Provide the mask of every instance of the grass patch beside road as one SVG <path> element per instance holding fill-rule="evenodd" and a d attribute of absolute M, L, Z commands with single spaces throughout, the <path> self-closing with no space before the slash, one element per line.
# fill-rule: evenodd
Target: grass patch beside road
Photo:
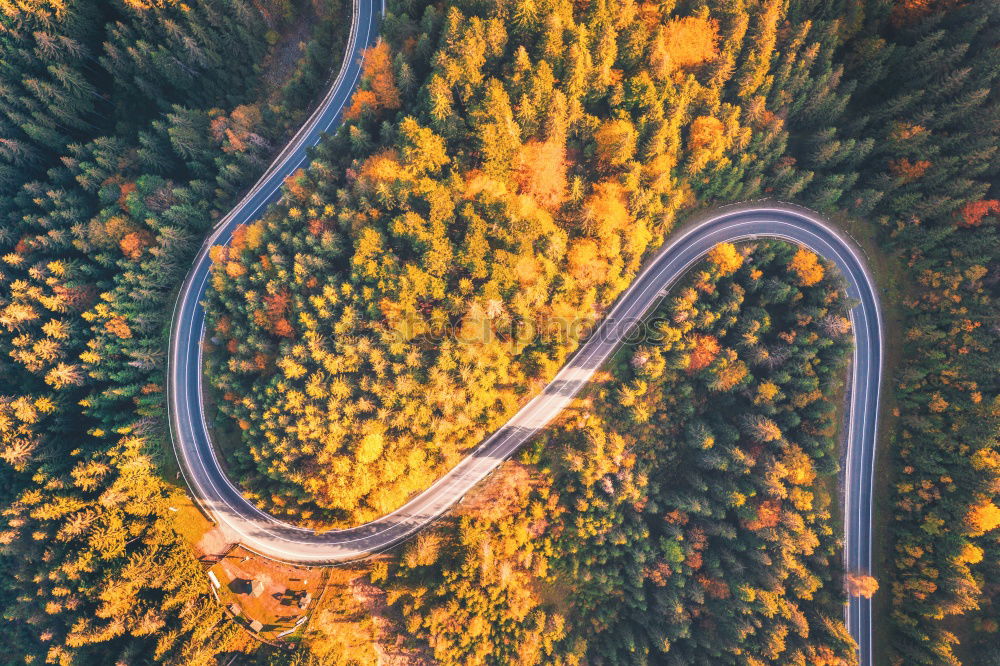
<path fill-rule="evenodd" d="M 201 541 L 205 534 L 216 527 L 206 517 L 188 494 L 179 489 L 170 500 L 169 508 L 174 517 L 174 528 L 193 548 Z"/>

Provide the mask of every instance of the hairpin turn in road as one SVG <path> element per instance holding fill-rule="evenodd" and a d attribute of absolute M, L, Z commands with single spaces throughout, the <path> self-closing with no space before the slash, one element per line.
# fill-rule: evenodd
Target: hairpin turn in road
<path fill-rule="evenodd" d="M 363 526 L 319 533 L 287 524 L 256 508 L 226 476 L 209 439 L 202 400 L 202 341 L 205 315 L 200 303 L 210 276 L 210 246 L 228 243 L 235 228 L 257 219 L 262 210 L 280 197 L 283 181 L 308 161 L 307 149 L 318 142 L 323 132 L 336 128 L 342 111 L 360 78 L 363 50 L 377 40 L 377 22 L 382 12 L 381 0 L 354 0 L 351 31 L 343 67 L 320 105 L 255 186 L 208 236 L 181 288 L 173 318 L 168 359 L 168 394 L 171 435 L 180 467 L 196 501 L 230 537 L 263 556 L 300 564 L 330 564 L 363 558 L 398 544 L 438 518 L 562 411 L 582 389 L 629 332 L 628 322 L 637 322 L 661 300 L 665 291 L 716 244 L 764 237 L 782 239 L 808 247 L 836 265 L 846 281 L 849 296 L 858 303 L 850 312 L 856 342 L 851 372 L 845 479 L 845 566 L 849 573 L 868 573 L 871 569 L 872 484 L 882 362 L 881 316 L 873 280 L 856 245 L 810 212 L 784 203 L 728 207 L 711 214 L 669 240 L 617 300 L 612 309 L 545 389 L 438 481 L 396 511 Z M 872 663 L 871 600 L 852 596 L 846 609 L 848 629 L 858 643 L 860 664 Z"/>

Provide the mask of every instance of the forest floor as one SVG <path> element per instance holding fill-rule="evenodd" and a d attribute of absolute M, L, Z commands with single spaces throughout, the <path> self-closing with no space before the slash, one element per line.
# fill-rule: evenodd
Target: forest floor
<path fill-rule="evenodd" d="M 261 78 L 265 91 L 264 99 L 274 99 L 291 76 L 299 60 L 304 53 L 306 45 L 310 39 L 313 27 L 321 17 L 317 15 L 313 3 L 300 3 L 295 20 L 279 33 L 270 33 L 276 35 L 276 40 L 270 52 L 263 62 L 263 74 Z"/>
<path fill-rule="evenodd" d="M 210 384 L 204 384 L 203 389 L 202 404 L 206 416 L 207 430 L 214 449 L 219 456 L 220 462 L 224 470 L 230 478 L 235 478 L 232 473 L 236 466 L 235 461 L 235 453 L 243 448 L 242 439 L 242 434 L 236 422 L 219 408 L 221 396 L 218 390 Z"/>
<path fill-rule="evenodd" d="M 350 4 L 351 0 L 340 0 L 340 3 L 299 1 L 297 5 L 295 18 L 278 33 L 273 33 L 273 46 L 263 62 L 261 80 L 264 88 L 261 98 L 274 102 L 280 101 L 281 90 L 292 77 L 316 28 L 335 13 L 341 14 L 343 20 L 337 22 L 335 44 L 327 62 L 329 70 L 329 80 L 333 78 L 340 69 L 345 52 L 351 13 Z M 317 100 L 325 90 L 325 85 L 323 89 L 315 90 Z"/>
<path fill-rule="evenodd" d="M 428 666 L 436 662 L 421 648 L 408 645 L 402 616 L 388 605 L 386 592 L 369 581 L 367 576 L 360 576 L 353 579 L 350 586 L 352 596 L 372 619 L 374 634 L 374 647 L 380 666 Z"/>

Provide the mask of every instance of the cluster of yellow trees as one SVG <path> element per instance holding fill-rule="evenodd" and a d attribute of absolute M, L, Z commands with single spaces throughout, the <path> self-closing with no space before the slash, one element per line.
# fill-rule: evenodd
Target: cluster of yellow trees
<path fill-rule="evenodd" d="M 721 22 L 707 15 L 673 18 L 665 7 L 629 4 L 621 14 L 604 1 L 582 16 L 566 1 L 524 17 L 525 24 L 504 23 L 499 14 L 466 17 L 456 8 L 428 12 L 443 44 L 430 63 L 419 62 L 421 35 L 412 24 L 390 18 L 385 29 L 404 41 L 381 43 L 366 55 L 363 84 L 346 112 L 349 127 L 318 152 L 313 167 L 290 178 L 282 204 L 262 220 L 238 231 L 230 245 L 213 248 L 213 285 L 207 300 L 211 343 L 207 372 L 222 398 L 222 409 L 239 424 L 243 445 L 234 458 L 246 486 L 264 505 L 293 519 L 319 524 L 354 524 L 383 515 L 426 486 L 505 419 L 557 370 L 599 313 L 632 279 L 647 249 L 670 229 L 677 209 L 692 195 L 676 174 L 693 177 L 750 136 L 734 108 L 719 101 L 723 80 L 715 74 L 733 55 L 720 51 Z M 424 75 L 425 87 L 414 91 L 415 72 Z"/>

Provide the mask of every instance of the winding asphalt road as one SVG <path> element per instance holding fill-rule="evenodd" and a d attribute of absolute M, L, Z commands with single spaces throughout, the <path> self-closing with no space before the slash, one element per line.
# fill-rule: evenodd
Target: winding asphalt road
<path fill-rule="evenodd" d="M 353 528 L 319 533 L 279 521 L 248 502 L 224 473 L 209 438 L 202 401 L 201 343 L 204 333 L 204 311 L 200 303 L 210 276 L 209 247 L 229 242 L 234 228 L 256 219 L 265 206 L 279 198 L 284 178 L 308 163 L 307 149 L 318 142 L 322 133 L 335 127 L 360 77 L 362 51 L 377 39 L 377 22 L 383 10 L 380 0 L 354 0 L 352 28 L 342 70 L 319 107 L 246 197 L 218 224 L 203 246 L 180 292 L 173 317 L 168 362 L 169 426 L 180 467 L 196 501 L 230 537 L 263 556 L 300 564 L 332 564 L 366 557 L 400 543 L 439 517 L 559 414 L 582 389 L 630 331 L 662 299 L 669 288 L 715 244 L 764 237 L 782 239 L 805 246 L 835 263 L 846 280 L 849 296 L 859 303 L 850 311 L 856 339 L 851 381 L 845 477 L 845 563 L 848 572 L 870 572 L 872 483 L 882 361 L 881 319 L 874 283 L 855 244 L 810 212 L 784 203 L 728 207 L 712 213 L 678 233 L 657 253 L 555 378 L 502 427 L 429 488 L 397 510 L 373 522 Z M 871 601 L 853 596 L 846 610 L 848 629 L 859 645 L 859 663 L 871 664 Z"/>

